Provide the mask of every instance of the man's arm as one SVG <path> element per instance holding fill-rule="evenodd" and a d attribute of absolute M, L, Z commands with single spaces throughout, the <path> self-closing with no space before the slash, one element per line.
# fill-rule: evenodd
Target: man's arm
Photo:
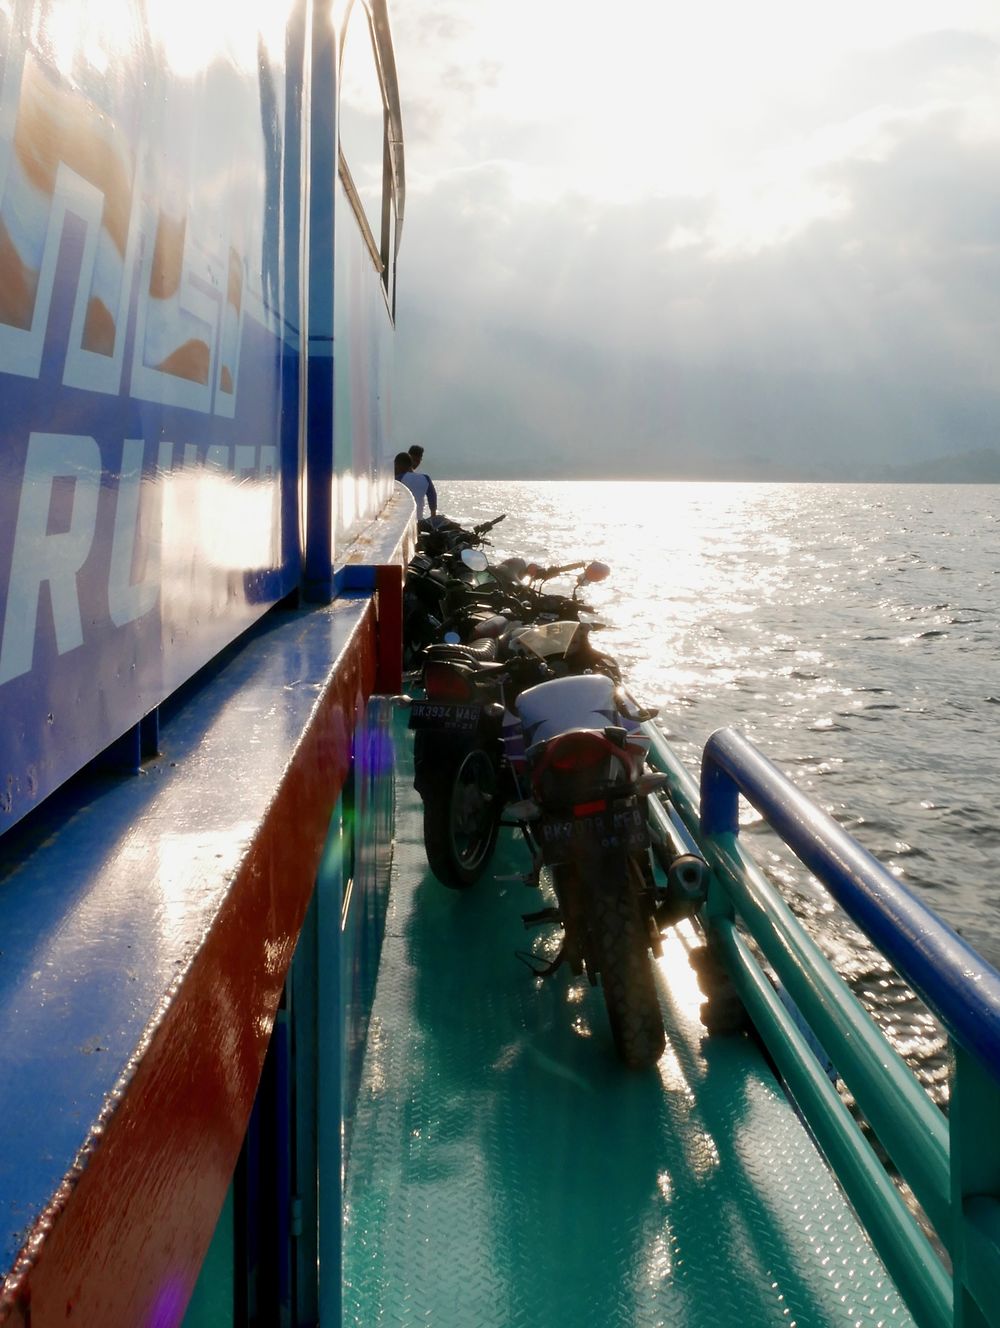
<path fill-rule="evenodd" d="M 437 512 L 437 496 L 435 487 L 430 477 L 426 475 L 427 481 L 427 499 L 431 515 L 435 516 Z"/>

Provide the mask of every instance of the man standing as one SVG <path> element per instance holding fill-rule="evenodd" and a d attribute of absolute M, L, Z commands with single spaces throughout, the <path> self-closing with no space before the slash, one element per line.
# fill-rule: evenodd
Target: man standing
<path fill-rule="evenodd" d="M 407 452 L 397 453 L 394 459 L 394 469 L 395 479 L 409 489 L 415 501 L 417 521 L 422 521 L 425 516 L 425 500 L 428 489 L 428 477 L 422 474 L 418 474 L 413 470 L 411 458 Z"/>
<path fill-rule="evenodd" d="M 437 516 L 437 497 L 435 487 L 431 478 L 425 473 L 424 477 L 427 481 L 426 496 L 431 516 Z M 410 458 L 414 472 L 420 467 L 425 450 L 419 445 L 413 445 L 407 450 Z"/>

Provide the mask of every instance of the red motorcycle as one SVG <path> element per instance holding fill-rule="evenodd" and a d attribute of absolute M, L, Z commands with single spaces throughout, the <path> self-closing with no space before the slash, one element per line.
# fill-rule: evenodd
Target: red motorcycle
<path fill-rule="evenodd" d="M 647 797 L 666 780 L 645 765 L 649 742 L 635 720 L 622 712 L 622 699 L 611 680 L 599 675 L 555 679 L 524 691 L 515 704 L 524 734 L 530 797 L 514 809 L 550 875 L 558 906 L 525 920 L 560 921 L 563 931 L 562 945 L 554 961 L 541 971 L 549 973 L 565 961 L 574 974 L 586 973 L 592 984 L 600 982 L 618 1058 L 631 1068 L 645 1068 L 657 1062 L 666 1044 L 662 1016 L 654 980 L 651 955 L 659 954 L 665 902 L 658 893 L 650 861 Z"/>

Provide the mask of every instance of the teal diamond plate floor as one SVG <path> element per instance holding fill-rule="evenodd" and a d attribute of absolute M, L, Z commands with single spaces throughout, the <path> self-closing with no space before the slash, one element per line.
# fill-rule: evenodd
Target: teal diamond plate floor
<path fill-rule="evenodd" d="M 912 1319 L 756 1048 L 744 1038 L 705 1038 L 697 1018 L 698 995 L 682 938 L 675 938 L 660 965 L 669 1044 L 657 1071 L 637 1076 L 620 1068 L 614 1058 L 599 991 L 561 974 L 543 984 L 513 957 L 527 942 L 519 914 L 542 904 L 538 894 L 520 884 L 486 879 L 462 894 L 444 889 L 427 871 L 422 849 L 420 805 L 401 769 L 394 885 L 348 1170 L 345 1216 L 344 1322 L 362 1328 L 418 1324 L 442 1328 L 618 1328 L 785 1325 L 910 1325 Z M 502 838 L 495 866 L 500 875 L 522 867 L 523 846 Z M 408 740 L 400 734 L 400 756 L 408 757 Z"/>

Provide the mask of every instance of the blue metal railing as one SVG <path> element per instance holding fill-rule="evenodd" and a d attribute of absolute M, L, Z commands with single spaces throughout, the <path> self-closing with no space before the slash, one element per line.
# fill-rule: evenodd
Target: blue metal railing
<path fill-rule="evenodd" d="M 741 793 L 766 820 L 940 1019 L 951 1037 L 1000 1079 L 1000 974 L 834 821 L 819 809 L 739 732 L 721 729 L 708 740 L 703 757 L 701 810 L 702 828 L 706 834 L 737 833 L 738 798 Z"/>
<path fill-rule="evenodd" d="M 735 985 L 792 1092 L 918 1322 L 931 1328 L 1000 1324 L 995 1298 L 1000 1272 L 1000 976 L 742 736 L 728 729 L 714 734 L 704 750 L 701 799 L 690 775 L 655 726 L 647 725 L 653 761 L 669 775 L 671 800 L 713 869 L 714 877 L 703 919 L 710 938 L 725 958 Z M 949 1125 L 738 840 L 738 801 L 747 798 L 942 1021 L 953 1042 L 955 1063 Z M 751 935 L 807 1025 L 833 1061 L 875 1134 L 916 1196 L 953 1262 L 951 1276 L 895 1189 L 867 1139 L 822 1071 L 797 1021 L 790 1016 L 742 932 Z"/>

